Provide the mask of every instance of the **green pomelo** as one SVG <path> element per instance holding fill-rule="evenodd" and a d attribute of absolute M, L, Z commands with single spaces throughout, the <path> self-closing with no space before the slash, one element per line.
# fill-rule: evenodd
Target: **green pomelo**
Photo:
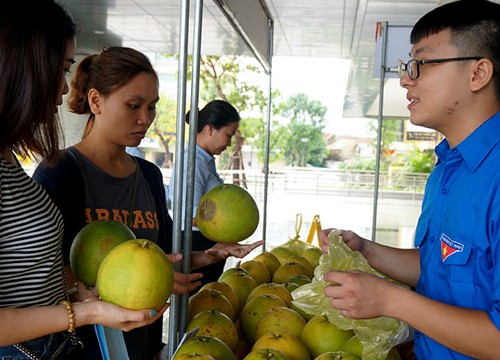
<path fill-rule="evenodd" d="M 241 263 L 240 267 L 248 271 L 248 272 L 256 281 L 258 285 L 262 284 L 271 282 L 271 276 L 269 272 L 268 267 L 263 263 L 258 261 L 252 260 L 248 260 Z"/>
<path fill-rule="evenodd" d="M 264 294 L 269 294 L 276 295 L 282 299 L 289 307 L 293 299 L 291 293 L 284 284 L 272 283 L 264 283 L 259 285 L 254 289 L 252 291 L 249 295 L 247 301 L 253 296 Z"/>
<path fill-rule="evenodd" d="M 190 338 L 181 344 L 173 358 L 175 360 L 179 359 L 180 356 L 184 354 L 190 354 L 209 355 L 213 356 L 216 360 L 236 360 L 236 357 L 228 346 L 223 341 L 212 336 L 201 335 L 197 335 Z"/>
<path fill-rule="evenodd" d="M 318 247 L 313 247 L 306 249 L 302 254 L 302 256 L 306 258 L 312 265 L 315 269 L 319 264 L 319 260 L 322 255 L 323 255 L 322 250 Z"/>
<path fill-rule="evenodd" d="M 351 330 L 341 330 L 334 324 L 329 322 L 328 318 L 324 315 L 316 315 L 309 320 L 304 327 L 300 336 L 300 339 L 307 348 L 313 357 L 316 357 L 326 352 L 340 351 L 343 346 L 355 333 Z"/>
<path fill-rule="evenodd" d="M 250 342 L 255 342 L 255 333 L 258 323 L 265 314 L 270 310 L 277 307 L 286 307 L 286 303 L 276 295 L 266 294 L 258 295 L 249 298 L 243 307 L 240 313 L 240 327 L 243 334 Z"/>
<path fill-rule="evenodd" d="M 252 235 L 258 226 L 259 220 L 259 211 L 254 199 L 247 191 L 239 186 L 232 184 L 221 184 L 208 191 L 200 200 L 196 214 L 196 223 L 202 234 L 213 241 L 225 243 L 235 243 L 246 239 Z"/>
<path fill-rule="evenodd" d="M 256 350 L 250 352 L 243 360 L 291 360 L 291 358 L 282 352 L 276 349 L 268 348 L 260 348 L 258 349 L 254 349 Z"/>
<path fill-rule="evenodd" d="M 172 264 L 161 248 L 151 241 L 144 239 L 136 239 L 127 241 L 114 247 L 103 260 L 97 275 L 97 287 L 102 300 L 107 301 L 131 310 L 149 309 L 160 310 L 165 304 L 173 291 L 174 275 Z"/>
<path fill-rule="evenodd" d="M 334 352 L 326 352 L 318 356 L 313 360 L 361 360 L 361 358 L 359 358 L 347 352 L 343 351 L 336 351 Z"/>
<path fill-rule="evenodd" d="M 243 273 L 243 274 L 251 276 L 249 272 L 245 269 L 240 267 L 231 267 L 233 268 L 229 268 L 223 271 L 223 273 L 219 276 L 218 281 L 222 281 L 227 277 L 233 274 L 234 273 Z"/>
<path fill-rule="evenodd" d="M 268 268 L 271 278 L 275 271 L 281 264 L 279 260 L 275 255 L 270 252 L 266 251 L 265 251 L 255 256 L 253 260 L 263 262 Z"/>
<path fill-rule="evenodd" d="M 272 282 L 276 283 L 280 283 L 293 282 L 287 280 L 294 276 L 305 276 L 310 280 L 313 275 L 308 269 L 298 262 L 291 261 L 283 264 L 275 271 L 272 278 Z"/>
<path fill-rule="evenodd" d="M 202 286 L 198 291 L 199 292 L 205 289 L 213 289 L 219 291 L 229 300 L 232 305 L 235 312 L 239 312 L 240 307 L 240 301 L 238 296 L 234 289 L 228 284 L 223 282 L 216 281 L 210 282 Z"/>
<path fill-rule="evenodd" d="M 354 335 L 344 344 L 341 350 L 349 353 L 361 359 L 363 358 L 364 346 L 357 335 Z M 393 347 L 387 354 L 386 360 L 402 360 L 396 347 Z"/>
<path fill-rule="evenodd" d="M 357 335 L 354 335 L 344 343 L 344 344 L 340 350 L 347 352 L 360 358 L 362 358 L 363 350 L 364 347 L 359 338 Z"/>
<path fill-rule="evenodd" d="M 235 320 L 237 312 L 240 310 L 238 309 L 234 309 L 233 305 L 225 295 L 221 292 L 215 289 L 205 288 L 206 289 L 201 289 L 190 297 L 188 303 L 188 320 L 190 320 L 200 313 L 204 311 L 211 310 L 216 310 L 223 313 L 228 316 L 231 320 Z"/>
<path fill-rule="evenodd" d="M 109 220 L 97 220 L 86 225 L 78 232 L 73 241 L 70 250 L 70 265 L 73 272 L 77 279 L 89 286 L 94 286 L 96 282 L 97 274 L 100 264 L 109 251 L 117 245 L 129 240 L 136 238 L 133 232 L 123 223 L 119 221 Z"/>
<path fill-rule="evenodd" d="M 278 334 L 286 332 L 299 337 L 306 322 L 306 321 L 299 313 L 292 309 L 287 307 L 276 307 L 264 314 L 258 322 L 255 331 L 255 339 L 259 338 L 268 332 L 272 332 Z"/>
<path fill-rule="evenodd" d="M 208 311 L 203 311 L 195 315 L 188 323 L 185 331 L 186 333 L 198 328 L 197 335 L 213 336 L 221 340 L 229 346 L 233 352 L 237 349 L 239 339 L 239 335 L 237 325 L 225 314 L 217 310 L 206 310 Z"/>
<path fill-rule="evenodd" d="M 294 283 L 298 285 L 299 286 L 307 285 L 307 284 L 311 283 L 311 279 L 304 275 L 293 275 L 288 278 L 287 278 L 285 283 Z"/>
<path fill-rule="evenodd" d="M 244 306 L 249 296 L 253 289 L 255 289 L 258 285 L 254 279 L 248 274 L 240 273 L 235 273 L 226 277 L 221 281 L 230 285 L 237 294 L 239 298 L 240 302 L 240 309 Z"/>

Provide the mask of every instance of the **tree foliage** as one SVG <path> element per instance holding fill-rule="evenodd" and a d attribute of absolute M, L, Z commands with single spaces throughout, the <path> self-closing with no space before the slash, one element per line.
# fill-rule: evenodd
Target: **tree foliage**
<path fill-rule="evenodd" d="M 242 148 L 244 144 L 251 145 L 252 151 L 256 151 L 256 160 L 263 163 L 267 151 L 266 147 L 267 115 L 268 95 L 262 83 L 262 70 L 247 59 L 235 56 L 202 56 L 200 60 L 200 108 L 213 99 L 221 99 L 229 102 L 243 115 L 239 130 L 232 145 L 218 158 L 224 169 L 243 170 Z M 309 99 L 305 94 L 298 94 L 289 98 L 286 102 L 282 100 L 279 90 L 272 90 L 269 154 L 269 161 L 273 162 L 286 158 L 289 165 L 302 166 L 307 163 L 320 167 L 328 153 L 322 136 L 327 108 L 318 101 Z M 158 115 L 155 128 L 152 130 L 165 148 L 165 152 L 170 156 L 169 146 L 175 138 L 175 100 L 163 100 L 167 96 L 163 96 L 158 106 Z M 191 57 L 189 57 L 187 77 L 191 79 Z M 300 139 L 307 139 L 307 144 Z M 164 55 L 169 58 L 175 55 Z M 302 147 L 296 144 L 306 144 Z"/>
<path fill-rule="evenodd" d="M 163 147 L 165 151 L 164 161 L 162 166 L 168 168 L 172 168 L 172 158 L 170 148 L 170 144 L 172 140 L 175 140 L 176 136 L 176 102 L 164 94 L 160 95 L 160 99 L 157 105 L 157 111 L 155 120 L 149 130 L 149 135 L 157 139 Z"/>
<path fill-rule="evenodd" d="M 309 163 L 314 166 L 322 166 L 328 154 L 327 147 L 324 139 L 322 133 L 325 126 L 325 116 L 328 108 L 316 100 L 312 100 L 305 94 L 301 93 L 289 97 L 283 109 L 282 116 L 287 119 L 286 134 L 282 134 L 286 137 L 285 146 L 285 156 L 289 165 L 296 166 L 304 166 Z"/>

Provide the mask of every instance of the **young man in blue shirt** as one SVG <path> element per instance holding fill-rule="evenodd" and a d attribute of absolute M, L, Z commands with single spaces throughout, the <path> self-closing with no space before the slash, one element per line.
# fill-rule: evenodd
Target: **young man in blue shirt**
<path fill-rule="evenodd" d="M 445 138 L 436 148 L 438 162 L 429 178 L 415 235 L 415 249 L 395 249 L 364 239 L 351 231 L 342 231 L 342 238 L 352 249 L 360 251 L 368 260 L 371 266 L 391 277 L 416 289 L 412 291 L 377 277 L 361 272 L 328 272 L 324 278 L 333 284 L 325 288 L 324 293 L 331 298 L 331 305 L 347 317 L 359 319 L 387 316 L 405 321 L 415 329 L 415 353 L 418 359 L 498 359 L 500 354 L 500 98 L 500 5 L 486 0 L 461 0 L 438 7 L 421 18 L 413 28 L 411 36 L 411 60 L 400 64 L 400 83 L 407 91 L 411 123 L 440 131 Z M 327 230 L 321 234 L 324 246 L 327 244 Z"/>

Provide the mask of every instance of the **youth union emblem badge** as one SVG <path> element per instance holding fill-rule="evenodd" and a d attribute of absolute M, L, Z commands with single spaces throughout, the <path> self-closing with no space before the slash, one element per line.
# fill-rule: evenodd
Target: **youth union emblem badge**
<path fill-rule="evenodd" d="M 462 252 L 464 248 L 463 244 L 453 240 L 443 233 L 440 239 L 441 243 L 441 251 L 442 261 L 444 262 L 447 258 L 456 253 L 458 253 Z"/>

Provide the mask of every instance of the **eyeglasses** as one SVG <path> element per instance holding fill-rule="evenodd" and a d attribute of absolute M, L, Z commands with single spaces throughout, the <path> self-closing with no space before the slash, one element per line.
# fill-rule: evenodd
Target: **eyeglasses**
<path fill-rule="evenodd" d="M 412 59 L 405 63 L 401 60 L 399 61 L 398 66 L 398 70 L 400 78 L 402 78 L 406 72 L 411 80 L 415 80 L 419 78 L 420 74 L 420 65 L 432 63 L 440 63 L 452 61 L 460 61 L 479 60 L 484 57 L 475 56 L 473 57 L 464 57 L 448 58 L 425 60 L 420 60 Z"/>

